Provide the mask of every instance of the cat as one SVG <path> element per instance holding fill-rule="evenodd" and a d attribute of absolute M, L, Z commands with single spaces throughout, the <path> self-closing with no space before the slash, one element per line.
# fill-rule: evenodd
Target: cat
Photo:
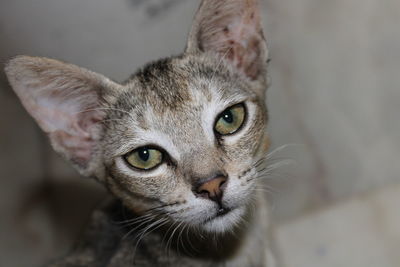
<path fill-rule="evenodd" d="M 258 0 L 203 0 L 195 16 L 183 54 L 152 62 L 135 73 L 125 83 L 118 83 L 98 74 L 77 66 L 52 59 L 26 56 L 17 56 L 8 62 L 5 69 L 10 84 L 26 109 L 48 136 L 54 149 L 72 164 L 82 175 L 95 178 L 107 188 L 113 197 L 101 208 L 94 212 L 88 227 L 72 252 L 61 259 L 52 262 L 49 266 L 162 266 L 276 266 L 270 248 L 268 206 L 263 191 L 257 190 L 265 170 L 265 158 L 269 145 L 269 138 L 266 129 L 268 118 L 265 95 L 268 84 L 268 51 L 262 28 Z"/>

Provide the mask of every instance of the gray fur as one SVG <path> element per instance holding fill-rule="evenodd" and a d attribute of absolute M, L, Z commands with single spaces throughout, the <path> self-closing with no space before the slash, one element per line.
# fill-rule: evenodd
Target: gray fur
<path fill-rule="evenodd" d="M 103 183 L 116 198 L 94 213 L 89 227 L 71 254 L 50 266 L 71 266 L 273 266 L 273 259 L 269 255 L 268 222 L 268 207 L 263 195 L 258 189 L 261 164 L 269 144 L 265 129 L 268 119 L 264 96 L 267 85 L 266 72 L 267 51 L 260 24 L 256 0 L 205 0 L 197 13 L 185 53 L 148 64 L 120 85 L 100 75 L 72 65 L 49 59 L 21 56 L 11 60 L 6 69 L 9 81 L 27 109 L 49 136 L 55 149 L 74 164 L 78 171 Z M 122 159 L 125 154 L 143 145 L 155 145 L 167 152 L 168 157 L 162 165 L 151 171 L 139 171 L 132 168 Z M 245 103 L 246 118 L 241 130 L 230 136 L 217 136 L 213 129 L 216 118 L 223 110 L 237 103 Z M 193 186 L 217 175 L 227 176 L 227 183 L 221 203 L 232 211 L 222 217 L 217 217 L 218 204 L 210 200 L 200 198 L 192 192 Z"/>

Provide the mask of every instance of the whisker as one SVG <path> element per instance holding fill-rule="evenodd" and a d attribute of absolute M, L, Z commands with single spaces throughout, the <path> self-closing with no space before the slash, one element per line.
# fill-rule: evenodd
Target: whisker
<path fill-rule="evenodd" d="M 161 209 L 162 209 L 169 206 L 173 206 L 177 204 L 177 202 L 172 202 L 174 203 L 165 203 L 161 205 L 150 208 L 144 211 L 142 211 L 143 214 L 141 216 L 126 220 L 118 222 L 116 223 L 121 223 L 132 222 L 141 218 L 141 217 L 153 215 L 152 214 L 151 212 L 161 211 Z"/>
<path fill-rule="evenodd" d="M 164 218 L 157 220 L 158 221 L 152 223 L 139 233 L 138 234 L 135 238 L 136 239 L 139 235 L 139 237 L 135 245 L 132 260 L 132 264 L 134 264 L 134 258 L 140 242 L 144 237 L 157 229 L 168 223 L 169 220 L 165 218 Z M 153 228 L 153 229 L 150 228 L 154 227 Z"/>
<path fill-rule="evenodd" d="M 182 220 L 182 222 L 177 228 L 179 228 L 182 230 L 180 231 L 179 231 L 176 241 L 177 241 L 176 244 L 177 252 L 179 256 L 180 252 L 179 247 L 181 243 L 183 249 L 184 247 L 184 243 L 182 239 L 181 240 L 183 231 L 184 230 L 186 225 Z M 181 226 L 181 224 L 183 224 L 183 227 L 179 227 Z"/>
<path fill-rule="evenodd" d="M 155 215 L 153 216 L 152 216 L 146 219 L 138 225 L 126 233 L 122 238 L 122 239 L 126 239 L 129 235 L 139 228 L 147 223 L 153 221 L 151 220 L 155 219 L 156 215 Z"/>
<path fill-rule="evenodd" d="M 163 243 L 165 242 L 165 238 L 167 237 L 170 230 L 174 228 L 172 227 L 176 226 L 174 225 L 178 223 L 177 221 L 174 221 L 170 226 L 165 233 L 162 241 Z M 165 251 L 167 255 L 169 255 L 168 246 L 168 241 L 165 246 Z"/>
<path fill-rule="evenodd" d="M 189 224 L 184 224 L 184 228 L 183 226 L 180 236 L 181 241 L 182 245 L 184 251 L 187 255 L 192 256 L 192 253 L 186 249 L 186 246 L 184 241 L 186 241 L 186 244 L 190 244 L 188 245 L 192 246 L 191 243 L 190 238 L 188 236 L 189 226 L 190 228 Z M 183 240 L 183 238 L 185 230 L 186 230 L 186 239 Z"/>
<path fill-rule="evenodd" d="M 122 225 L 126 226 L 130 226 L 135 224 L 155 215 L 155 213 L 147 213 L 147 214 L 137 217 L 133 219 L 126 220 L 124 221 L 118 222 L 116 223 Z"/>
<path fill-rule="evenodd" d="M 193 245 L 189 237 L 189 232 L 190 228 L 192 228 L 192 232 L 194 232 L 196 234 L 198 234 L 198 228 L 196 227 L 192 227 L 188 224 L 187 223 L 186 234 L 186 239 L 188 242 L 188 243 L 192 249 L 196 252 L 199 252 L 197 248 L 193 246 Z M 196 232 L 197 230 L 197 233 Z"/>
<path fill-rule="evenodd" d="M 271 151 L 272 152 L 267 153 L 266 158 L 269 158 L 275 154 L 289 147 L 294 146 L 302 146 L 304 145 L 293 143 L 289 143 L 291 144 L 285 144 L 278 147 Z"/>
<path fill-rule="evenodd" d="M 179 223 L 175 228 L 171 234 L 171 235 L 167 242 L 167 248 L 169 247 L 168 251 L 168 255 L 170 255 L 170 252 L 173 240 L 173 237 L 175 233 L 184 222 L 183 221 Z"/>

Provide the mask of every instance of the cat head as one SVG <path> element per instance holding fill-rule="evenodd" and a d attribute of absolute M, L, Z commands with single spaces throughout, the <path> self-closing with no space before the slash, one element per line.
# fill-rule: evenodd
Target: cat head
<path fill-rule="evenodd" d="M 268 147 L 268 139 L 265 133 L 267 118 L 264 95 L 267 84 L 267 49 L 261 26 L 258 4 L 256 0 L 203 0 L 197 13 L 190 33 L 186 49 L 182 55 L 157 61 L 144 67 L 124 83 L 116 83 L 101 75 L 79 67 L 52 59 L 22 56 L 13 59 L 6 65 L 6 73 L 13 88 L 24 106 L 48 135 L 55 150 L 71 162 L 82 175 L 95 177 L 137 214 L 146 214 L 174 222 L 180 222 L 212 232 L 224 232 L 239 222 L 255 193 L 257 171 L 256 166 L 257 161 Z"/>

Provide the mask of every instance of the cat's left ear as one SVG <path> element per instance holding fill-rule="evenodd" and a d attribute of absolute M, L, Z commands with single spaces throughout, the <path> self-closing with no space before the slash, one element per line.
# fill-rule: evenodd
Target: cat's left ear
<path fill-rule="evenodd" d="M 104 98 L 107 91 L 120 86 L 103 76 L 80 67 L 53 59 L 24 56 L 18 56 L 8 63 L 5 70 L 10 84 L 26 109 L 37 122 L 43 131 L 47 133 L 55 150 L 73 163 L 80 173 L 86 176 L 98 176 L 98 157 L 99 141 L 102 135 L 103 127 L 101 122 L 105 117 Z"/>
<path fill-rule="evenodd" d="M 223 58 L 241 74 L 253 81 L 258 81 L 266 84 L 266 72 L 268 56 L 268 52 L 266 43 L 262 29 L 258 0 L 203 0 L 196 14 L 192 28 L 189 37 L 186 50 L 187 53 L 209 52 L 214 53 Z"/>

